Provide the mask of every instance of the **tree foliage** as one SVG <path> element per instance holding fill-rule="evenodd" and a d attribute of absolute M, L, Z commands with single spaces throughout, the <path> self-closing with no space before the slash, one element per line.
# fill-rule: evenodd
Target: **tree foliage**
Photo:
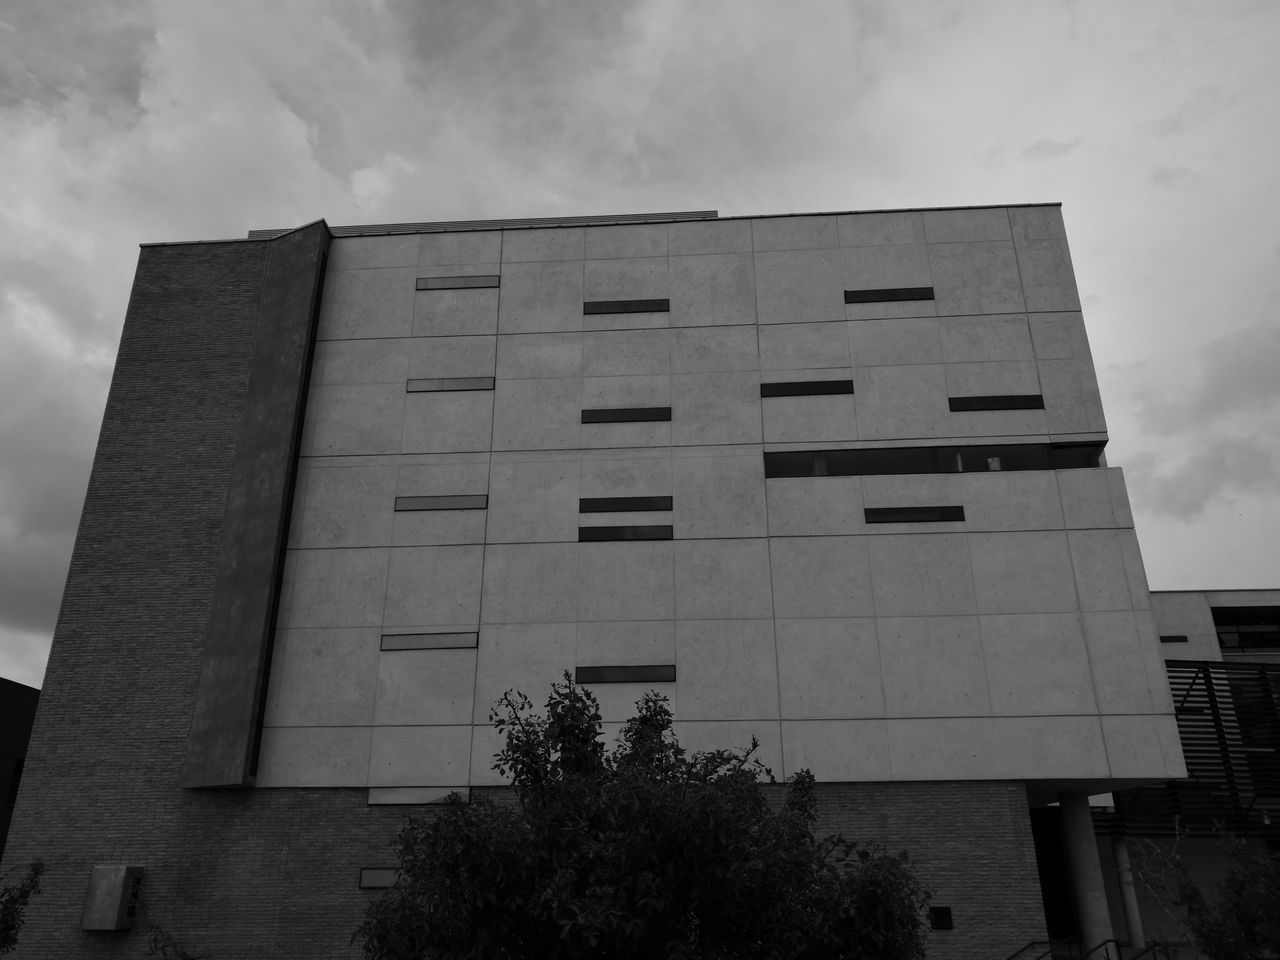
<path fill-rule="evenodd" d="M 929 894 L 911 872 L 907 856 L 859 846 L 840 837 L 816 838 L 814 779 L 806 770 L 789 780 L 784 804 L 771 807 L 759 782 L 767 773 L 750 750 L 687 754 L 674 737 L 666 698 L 647 693 L 611 751 L 605 750 L 597 701 L 567 676 L 553 687 L 543 714 L 534 713 L 527 697 L 509 692 L 490 716 L 506 739 L 494 767 L 513 781 L 515 802 L 451 797 L 436 817 L 408 820 L 399 838 L 400 873 L 396 885 L 372 904 L 359 931 L 367 960 L 548 960 L 552 958 L 674 958 L 678 960 L 924 960 L 923 910 Z"/>
<path fill-rule="evenodd" d="M 15 885 L 7 885 L 0 889 L 0 954 L 8 953 L 16 948 L 17 940 L 25 919 L 25 911 L 31 897 L 40 892 L 40 878 L 44 870 L 43 862 L 38 859 L 29 864 L 25 877 Z"/>
<path fill-rule="evenodd" d="M 1232 838 L 1229 871 L 1212 896 L 1206 895 L 1180 861 L 1178 872 L 1178 901 L 1185 911 L 1187 928 L 1198 951 L 1209 960 L 1254 960 L 1262 956 L 1280 956 L 1280 856 L 1249 852 L 1243 843 Z"/>

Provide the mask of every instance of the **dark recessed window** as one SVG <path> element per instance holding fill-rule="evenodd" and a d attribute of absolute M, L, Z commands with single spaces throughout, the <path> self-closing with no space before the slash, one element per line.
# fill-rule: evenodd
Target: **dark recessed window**
<path fill-rule="evenodd" d="M 407 380 L 407 392 L 481 391 L 494 389 L 495 379 L 491 377 L 470 377 L 466 378 L 437 378 L 413 379 Z"/>
<path fill-rule="evenodd" d="M 952 446 L 908 447 L 766 452 L 764 456 L 766 477 L 853 476 L 891 475 L 1067 469 L 1099 466 L 1102 449 L 1101 444 L 1003 444 Z"/>
<path fill-rule="evenodd" d="M 674 682 L 676 678 L 676 665 L 643 665 L 641 666 L 603 666 L 577 667 L 575 671 L 575 682 L 580 684 L 603 683 L 651 683 Z"/>
<path fill-rule="evenodd" d="M 831 395 L 846 395 L 855 393 L 852 380 L 825 380 L 823 381 L 808 381 L 761 383 L 760 394 L 762 398 Z"/>
<path fill-rule="evenodd" d="M 582 410 L 581 423 L 659 422 L 671 420 L 672 408 L 668 407 L 607 408 Z"/>
<path fill-rule="evenodd" d="M 866 523 L 954 522 L 965 520 L 964 510 L 962 506 L 913 506 L 909 507 L 870 508 L 863 509 Z"/>
<path fill-rule="evenodd" d="M 930 928 L 934 930 L 950 930 L 954 929 L 954 925 L 951 907 L 939 906 L 930 906 L 929 911 Z"/>
<path fill-rule="evenodd" d="M 1211 611 L 1221 647 L 1231 649 L 1280 649 L 1280 606 L 1250 606 L 1246 607 L 1212 607 Z"/>
<path fill-rule="evenodd" d="M 611 526 L 579 527 L 579 542 L 587 542 L 657 540 L 673 540 L 673 525 L 620 525 Z"/>
<path fill-rule="evenodd" d="M 646 300 L 616 300 L 584 302 L 583 309 L 584 315 L 664 312 L 669 312 L 670 306 L 670 299 L 648 299 Z"/>
<path fill-rule="evenodd" d="M 1189 642 L 1187 635 L 1161 635 L 1159 638 L 1161 643 L 1185 643 Z"/>
<path fill-rule="evenodd" d="M 476 275 L 474 276 L 458 276 L 423 278 L 418 278 L 416 286 L 417 291 L 433 290 L 484 288 L 500 287 L 500 275 Z"/>
<path fill-rule="evenodd" d="M 632 512 L 637 511 L 668 511 L 673 509 L 673 498 L 669 496 L 657 496 L 653 497 L 628 497 L 580 498 L 580 513 L 586 513 Z"/>
<path fill-rule="evenodd" d="M 903 288 L 884 288 L 853 290 L 844 290 L 844 300 L 845 304 L 934 300 L 935 296 L 933 287 L 905 287 Z"/>
<path fill-rule="evenodd" d="M 984 396 L 952 397 L 948 399 L 951 412 L 974 411 L 987 411 L 1037 409 L 1044 409 L 1043 395 L 991 395 Z"/>
<path fill-rule="evenodd" d="M 392 887 L 399 872 L 398 868 L 387 867 L 383 868 L 361 868 L 359 874 L 359 880 L 358 884 L 360 889 L 382 889 Z"/>
<path fill-rule="evenodd" d="M 395 512 L 411 511 L 476 510 L 487 508 L 487 495 L 444 495 L 440 496 L 411 496 L 395 497 Z"/>
<path fill-rule="evenodd" d="M 454 633 L 420 633 L 384 634 L 381 638 L 381 650 L 386 651 L 473 648 L 477 646 L 477 632 L 456 632 Z"/>

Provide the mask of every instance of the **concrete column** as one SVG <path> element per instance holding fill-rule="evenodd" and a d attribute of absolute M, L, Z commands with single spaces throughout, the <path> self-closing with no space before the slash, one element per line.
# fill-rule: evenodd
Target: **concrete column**
<path fill-rule="evenodd" d="M 1132 946 L 1140 948 L 1145 947 L 1145 938 L 1126 838 L 1121 837 L 1113 839 L 1113 852 L 1116 863 L 1121 895 L 1129 937 L 1129 942 Z"/>
<path fill-rule="evenodd" d="M 1087 794 L 1072 792 L 1058 795 L 1062 818 L 1064 851 L 1075 899 L 1083 949 L 1087 951 L 1114 937 L 1112 928 L 1102 872 Z M 1092 955 L 1089 960 L 1115 960 L 1114 950 L 1107 948 Z"/>

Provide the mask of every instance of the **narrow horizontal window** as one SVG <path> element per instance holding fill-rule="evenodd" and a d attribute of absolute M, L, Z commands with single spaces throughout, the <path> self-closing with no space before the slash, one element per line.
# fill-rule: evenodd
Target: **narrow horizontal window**
<path fill-rule="evenodd" d="M 445 495 L 441 496 L 413 496 L 395 497 L 395 512 L 413 511 L 474 510 L 487 509 L 487 495 Z"/>
<path fill-rule="evenodd" d="M 831 395 L 849 395 L 854 393 L 853 380 L 823 380 L 821 381 L 804 381 L 763 383 L 759 386 L 761 398 Z"/>
<path fill-rule="evenodd" d="M 583 309 L 584 315 L 665 312 L 669 312 L 670 306 L 670 299 L 648 299 L 646 300 L 617 300 L 584 302 Z"/>
<path fill-rule="evenodd" d="M 910 507 L 864 508 L 864 518 L 867 523 L 902 523 L 925 522 L 944 522 L 963 521 L 965 517 L 963 506 L 914 506 Z"/>
<path fill-rule="evenodd" d="M 1187 635 L 1161 635 L 1159 638 L 1161 643 L 1185 643 L 1189 642 Z"/>
<path fill-rule="evenodd" d="M 929 909 L 930 928 L 934 930 L 954 930 L 954 922 L 951 908 L 944 906 L 931 906 Z"/>
<path fill-rule="evenodd" d="M 656 540 L 673 540 L 673 525 L 620 525 L 618 526 L 579 527 L 579 542 L 585 542 Z"/>
<path fill-rule="evenodd" d="M 845 304 L 934 300 L 934 287 L 922 287 L 882 288 L 844 291 L 844 300 Z"/>
<path fill-rule="evenodd" d="M 381 638 L 381 650 L 386 651 L 474 648 L 477 646 L 477 632 L 454 632 L 452 633 L 421 633 L 383 634 Z"/>
<path fill-rule="evenodd" d="M 398 868 L 387 867 L 385 868 L 361 868 L 359 874 L 359 889 L 385 889 L 393 886 L 399 872 Z"/>
<path fill-rule="evenodd" d="M 407 392 L 481 391 L 494 389 L 495 377 L 467 377 L 465 378 L 441 378 L 411 379 L 407 381 Z"/>
<path fill-rule="evenodd" d="M 973 411 L 988 411 L 1034 409 L 1044 409 L 1043 395 L 990 395 L 983 396 L 949 397 L 949 407 L 952 412 Z"/>
<path fill-rule="evenodd" d="M 575 682 L 581 684 L 606 683 L 651 683 L 674 682 L 676 678 L 676 668 L 674 664 L 666 665 L 602 666 L 577 667 L 575 671 Z"/>
<path fill-rule="evenodd" d="M 938 446 L 766 452 L 764 456 L 766 478 L 821 476 L 897 475 L 1091 468 L 1099 467 L 1102 444 L 1003 444 L 991 445 Z"/>
<path fill-rule="evenodd" d="M 670 421 L 672 417 L 672 407 L 637 407 L 635 408 L 607 408 L 583 410 L 581 416 L 581 423 L 657 422 Z"/>
<path fill-rule="evenodd" d="M 457 276 L 422 278 L 417 279 L 416 287 L 417 291 L 480 288 L 492 288 L 500 286 L 500 275 L 474 275 L 472 276 Z"/>
<path fill-rule="evenodd" d="M 599 513 L 649 511 L 670 511 L 673 507 L 673 498 L 669 496 L 656 496 L 652 497 L 626 497 L 580 498 L 580 513 Z"/>

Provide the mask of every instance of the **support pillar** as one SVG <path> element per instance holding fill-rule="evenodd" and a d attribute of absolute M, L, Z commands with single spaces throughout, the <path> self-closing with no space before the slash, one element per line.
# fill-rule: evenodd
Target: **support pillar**
<path fill-rule="evenodd" d="M 1116 863 L 1121 895 L 1129 937 L 1129 942 L 1131 946 L 1141 949 L 1146 943 L 1126 838 L 1118 837 L 1113 840 L 1113 852 Z"/>
<path fill-rule="evenodd" d="M 1087 794 L 1071 792 L 1058 795 L 1062 818 L 1064 850 L 1071 884 L 1075 899 L 1083 950 L 1088 951 L 1113 938 L 1113 933 L 1101 866 Z M 1091 955 L 1090 960 L 1116 960 L 1114 949 L 1107 947 Z"/>

